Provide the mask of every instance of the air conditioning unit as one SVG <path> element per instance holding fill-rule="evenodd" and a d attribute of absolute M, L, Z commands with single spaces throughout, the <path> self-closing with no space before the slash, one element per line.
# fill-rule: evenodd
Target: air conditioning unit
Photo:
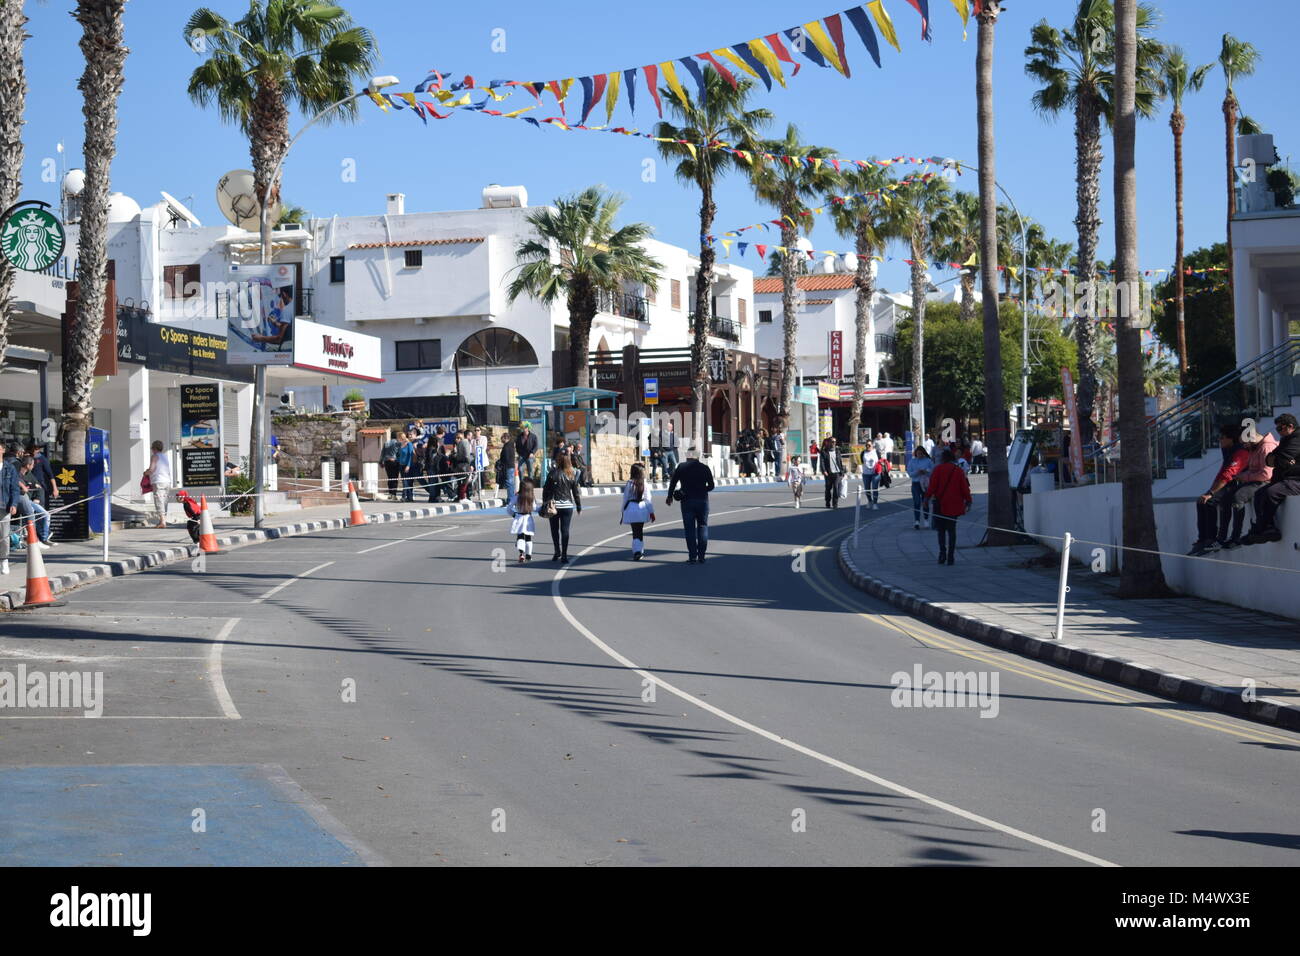
<path fill-rule="evenodd" d="M 280 408 L 294 408 L 295 394 L 291 389 L 281 394 L 280 399 Z"/>

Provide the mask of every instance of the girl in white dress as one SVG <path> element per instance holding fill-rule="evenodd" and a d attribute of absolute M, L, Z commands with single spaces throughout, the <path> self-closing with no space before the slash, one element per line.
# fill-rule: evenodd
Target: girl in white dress
<path fill-rule="evenodd" d="M 521 481 L 518 493 L 508 507 L 508 512 L 512 516 L 511 533 L 515 535 L 520 564 L 531 560 L 533 551 L 533 540 L 535 532 L 535 501 L 534 484 L 532 480 L 526 478 Z"/>
<path fill-rule="evenodd" d="M 801 501 L 804 484 L 804 477 L 800 463 L 800 456 L 795 455 L 791 457 L 787 473 L 786 479 L 791 489 L 796 509 L 801 508 Z"/>
<path fill-rule="evenodd" d="M 630 477 L 623 490 L 620 524 L 625 523 L 630 524 L 633 536 L 632 549 L 632 560 L 640 562 L 644 553 L 644 524 L 648 521 L 652 523 L 656 520 L 652 497 L 645 480 L 645 470 L 642 464 L 638 463 L 631 466 Z"/>

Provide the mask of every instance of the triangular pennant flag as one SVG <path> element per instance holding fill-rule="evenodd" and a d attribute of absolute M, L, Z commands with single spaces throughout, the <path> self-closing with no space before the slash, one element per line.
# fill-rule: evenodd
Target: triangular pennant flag
<path fill-rule="evenodd" d="M 660 96 L 658 90 L 658 68 L 654 65 L 649 65 L 642 67 L 645 75 L 647 87 L 655 103 L 658 114 L 661 118 L 663 114 Z"/>
<path fill-rule="evenodd" d="M 755 248 L 757 252 L 761 259 L 765 259 L 767 252 L 767 246 L 763 244 L 756 244 Z"/>
<path fill-rule="evenodd" d="M 844 12 L 857 32 L 864 46 L 877 66 L 881 66 L 880 54 L 876 37 L 865 8 L 859 7 Z"/>
<path fill-rule="evenodd" d="M 730 253 L 730 249 L 732 244 L 735 240 L 726 239 L 721 239 L 721 243 L 723 246 L 725 251 L 725 255 L 729 257 Z"/>
<path fill-rule="evenodd" d="M 703 73 L 698 63 L 692 57 L 683 57 L 678 60 L 692 77 L 697 85 L 697 102 L 702 104 L 705 98 L 705 89 Z"/>
<path fill-rule="evenodd" d="M 802 65 L 793 59 L 781 40 L 779 34 L 775 33 L 764 37 L 779 60 L 792 66 L 792 75 L 796 75 Z"/>
<path fill-rule="evenodd" d="M 584 123 L 594 104 L 594 81 L 592 77 L 581 77 L 578 81 L 582 89 L 582 102 L 580 114 L 581 120 Z"/>
<path fill-rule="evenodd" d="M 831 66 L 842 74 L 847 75 L 844 65 L 839 59 L 833 42 L 820 22 L 815 21 L 802 25 L 807 37 L 812 40 L 817 49 Z"/>
<path fill-rule="evenodd" d="M 680 102 L 685 103 L 688 99 L 687 95 L 678 78 L 674 67 L 672 61 L 666 61 L 659 64 L 659 68 L 669 89 L 677 96 Z"/>
<path fill-rule="evenodd" d="M 697 54 L 697 58 L 703 60 L 712 66 L 719 74 L 724 79 L 734 88 L 738 88 L 738 82 L 735 76 L 723 66 L 718 61 L 712 53 Z"/>
<path fill-rule="evenodd" d="M 908 3 L 916 9 L 921 16 L 922 33 L 921 34 L 923 41 L 931 41 L 931 33 L 929 23 L 929 17 L 928 0 L 907 0 Z"/>
<path fill-rule="evenodd" d="M 748 49 L 753 56 L 782 87 L 787 86 L 777 58 L 767 46 L 762 39 L 755 39 L 748 42 Z"/>
<path fill-rule="evenodd" d="M 850 70 L 844 43 L 843 29 L 839 13 L 825 18 L 824 22 L 827 30 L 835 46 L 836 51 L 843 68 L 842 72 L 846 78 L 851 76 Z"/>
<path fill-rule="evenodd" d="M 795 50 L 820 67 L 826 68 L 831 66 L 822 56 L 817 47 L 809 43 L 809 37 L 804 27 L 794 27 L 784 31 L 785 36 L 789 38 Z"/>
<path fill-rule="evenodd" d="M 963 25 L 963 40 L 965 40 L 970 11 L 968 0 L 951 0 L 954 7 L 961 17 Z"/>
<path fill-rule="evenodd" d="M 607 81 L 608 79 L 605 105 L 607 114 L 607 122 L 611 121 L 614 110 L 618 100 L 621 80 L 621 74 L 617 72 L 612 72 L 608 74 Z"/>
<path fill-rule="evenodd" d="M 624 72 L 624 81 L 627 88 L 627 92 L 629 104 L 629 112 L 635 113 L 635 88 L 636 69 L 626 69 Z"/>
<path fill-rule="evenodd" d="M 870 11 L 882 35 L 895 49 L 901 51 L 892 21 L 884 8 L 882 0 L 870 0 L 866 5 Z"/>
<path fill-rule="evenodd" d="M 740 255 L 743 257 L 748 247 L 749 243 L 745 242 L 738 242 L 737 245 Z"/>

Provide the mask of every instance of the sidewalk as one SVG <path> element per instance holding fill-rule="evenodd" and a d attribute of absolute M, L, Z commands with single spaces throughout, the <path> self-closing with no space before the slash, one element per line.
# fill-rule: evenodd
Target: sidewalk
<path fill-rule="evenodd" d="M 839 565 L 848 582 L 923 619 L 974 640 L 1165 697 L 1193 703 L 1278 726 L 1300 730 L 1300 632 L 1293 621 L 1192 597 L 1128 601 L 1118 597 L 1118 576 L 1091 573 L 1086 566 L 1071 564 L 1062 643 L 1053 639 L 1060 557 L 1041 546 L 977 548 L 987 521 L 987 497 L 978 493 L 973 511 L 958 522 L 958 549 L 955 566 L 939 566 L 936 533 L 913 529 L 912 508 L 882 501 L 882 518 L 865 526 L 855 547 L 851 535 L 839 546 Z M 1256 701 L 1242 700 L 1246 680 L 1255 681 Z M 1049 553 L 1054 560 L 1044 566 L 1028 566 L 1028 562 Z"/>

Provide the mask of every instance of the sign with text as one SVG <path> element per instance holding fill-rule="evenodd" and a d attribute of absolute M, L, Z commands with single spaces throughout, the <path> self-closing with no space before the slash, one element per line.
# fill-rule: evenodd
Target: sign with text
<path fill-rule="evenodd" d="M 220 385 L 213 383 L 181 384 L 180 389 L 181 446 L 181 479 L 183 485 L 213 487 L 222 485 L 223 461 L 221 438 L 221 402 Z"/>
<path fill-rule="evenodd" d="M 119 362 L 146 366 L 150 370 L 251 383 L 254 371 L 248 367 L 231 366 L 227 361 L 227 337 L 193 328 L 182 328 L 148 321 L 148 312 L 121 306 L 117 312 L 117 355 Z"/>
<path fill-rule="evenodd" d="M 644 378 L 644 401 L 646 405 L 657 405 L 659 401 L 658 378 Z"/>
<path fill-rule="evenodd" d="M 831 381 L 838 382 L 843 378 L 843 332 L 838 330 L 829 332 L 829 376 Z"/>
<path fill-rule="evenodd" d="M 380 338 L 345 329 L 340 329 L 299 318 L 295 324 L 295 332 L 292 350 L 293 367 L 373 382 L 382 382 Z"/>
<path fill-rule="evenodd" d="M 59 497 L 51 502 L 54 507 L 61 510 L 52 510 L 50 518 L 51 537 L 58 541 L 85 540 L 90 537 L 89 518 L 86 500 L 88 493 L 88 466 L 60 464 L 54 468 Z"/>

